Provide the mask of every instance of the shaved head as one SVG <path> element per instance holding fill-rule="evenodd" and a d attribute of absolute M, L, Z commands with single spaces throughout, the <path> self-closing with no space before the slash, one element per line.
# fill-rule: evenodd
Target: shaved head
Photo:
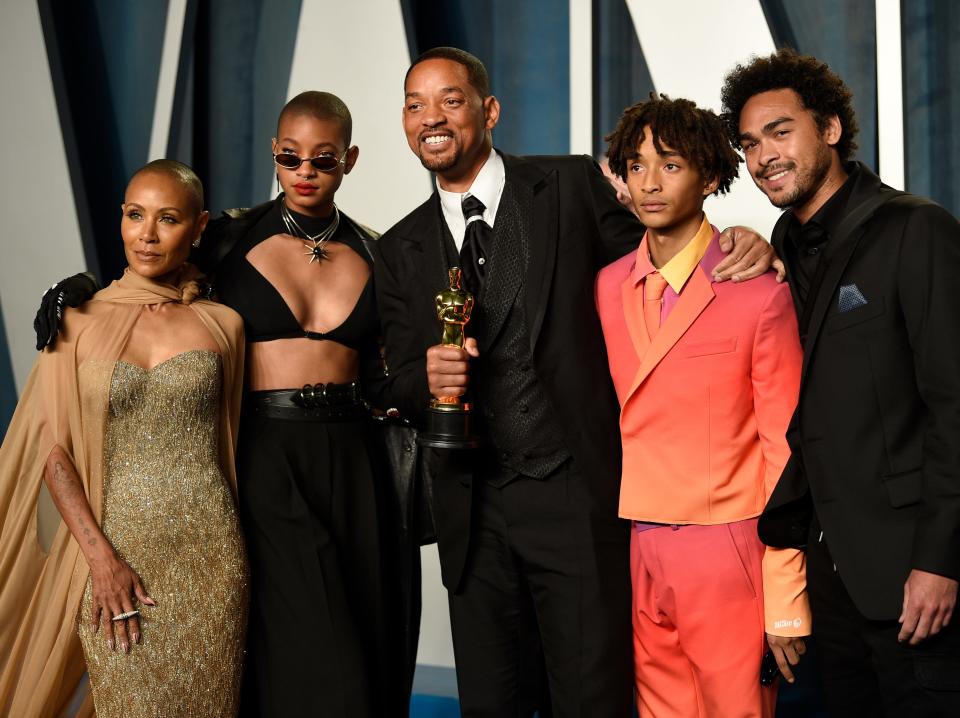
<path fill-rule="evenodd" d="M 129 184 L 137 177 L 148 174 L 157 174 L 169 177 L 181 184 L 189 196 L 192 210 L 198 215 L 204 210 L 204 191 L 201 181 L 194 171 L 187 165 L 178 161 L 169 159 L 157 159 L 140 168 L 131 178 Z"/>
<path fill-rule="evenodd" d="M 349 110 L 344 102 L 334 94 L 321 91 L 306 91 L 292 98 L 283 108 L 278 119 L 278 128 L 277 132 L 279 137 L 279 128 L 285 119 L 296 116 L 309 116 L 321 120 L 335 120 L 340 124 L 346 146 L 350 147 L 352 132 L 352 118 Z"/>

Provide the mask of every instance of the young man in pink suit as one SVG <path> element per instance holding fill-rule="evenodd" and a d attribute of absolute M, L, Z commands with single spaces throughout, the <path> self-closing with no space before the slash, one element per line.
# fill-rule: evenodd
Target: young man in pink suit
<path fill-rule="evenodd" d="M 738 159 L 717 116 L 687 100 L 651 99 L 627 109 L 609 139 L 610 168 L 627 182 L 636 210 L 647 229 L 639 249 L 601 270 L 595 293 L 612 375 L 619 400 L 623 462 L 619 514 L 635 523 L 631 541 L 635 678 L 640 717 L 773 716 L 776 690 L 759 685 L 760 662 L 769 645 L 784 675 L 792 681 L 789 667 L 800 659 L 810 627 L 802 552 L 764 548 L 757 535 L 756 522 L 790 454 L 784 434 L 797 400 L 801 355 L 790 292 L 770 273 L 745 283 L 716 283 L 709 272 L 719 259 L 718 233 L 701 210 L 707 195 L 726 192 L 737 175 Z"/>

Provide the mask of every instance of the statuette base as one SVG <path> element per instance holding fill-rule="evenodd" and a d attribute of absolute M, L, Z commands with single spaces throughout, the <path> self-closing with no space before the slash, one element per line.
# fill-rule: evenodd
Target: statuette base
<path fill-rule="evenodd" d="M 451 449 L 471 449 L 479 447 L 482 442 L 480 438 L 474 434 L 472 429 L 473 417 L 469 409 L 469 404 L 431 404 L 426 411 L 426 420 L 424 430 L 418 433 L 417 441 L 419 445 L 432 448 Z"/>

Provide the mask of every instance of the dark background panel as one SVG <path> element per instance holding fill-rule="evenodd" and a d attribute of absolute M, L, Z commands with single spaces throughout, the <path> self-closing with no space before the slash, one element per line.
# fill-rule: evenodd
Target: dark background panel
<path fill-rule="evenodd" d="M 655 88 L 639 43 L 630 14 L 624 0 L 593 0 L 594 100 L 593 117 L 595 157 L 606 153 L 607 144 L 602 138 L 614 129 L 619 118 L 625 108 L 648 98 Z"/>
<path fill-rule="evenodd" d="M 124 188 L 130 176 L 148 160 L 168 4 L 167 0 L 93 0 L 84 3 L 41 0 L 39 4 L 88 267 L 105 282 L 120 275 L 125 264 L 117 228 Z M 270 141 L 275 133 L 276 119 L 286 99 L 301 7 L 300 0 L 189 0 L 185 17 L 167 155 L 193 166 L 205 184 L 208 208 L 215 214 L 229 207 L 248 206 L 262 200 L 274 171 L 270 155 Z"/>
<path fill-rule="evenodd" d="M 117 0 L 92 0 L 88 2 L 61 2 L 40 0 L 39 7 L 71 175 L 88 266 L 104 278 L 118 277 L 125 265 L 117 229 L 126 179 L 147 160 L 167 9 L 167 0 L 149 0 L 133 3 Z"/>
<path fill-rule="evenodd" d="M 248 206 L 260 202 L 274 172 L 269 143 L 275 134 L 276 120 L 286 100 L 301 5 L 300 0 L 203 0 L 198 6 L 191 45 L 193 50 L 192 71 L 186 74 L 178 91 L 190 98 L 182 117 L 175 157 L 194 166 L 207 188 L 207 205 L 214 216 L 227 208 Z M 330 32 L 345 31 L 341 28 L 329 28 Z M 313 41 L 322 42 L 322 33 Z M 318 67 L 318 82 L 323 73 Z"/>
<path fill-rule="evenodd" d="M 960 126 L 960 82 L 957 77 L 960 66 L 960 4 L 950 0 L 911 0 L 901 4 L 902 18 L 906 168 L 906 190 L 932 198 L 955 214 L 960 216 L 960 142 L 957 131 Z"/>
<path fill-rule="evenodd" d="M 855 111 L 860 130 L 857 140 L 859 147 L 856 157 L 876 171 L 878 166 L 876 82 L 876 51 L 875 0 L 847 0 L 843 3 L 832 0 L 806 0 L 802 2 L 787 0 L 760 0 L 776 47 L 791 47 L 802 53 L 812 55 L 826 62 L 843 79 L 853 93 Z"/>
<path fill-rule="evenodd" d="M 497 147 L 510 153 L 535 154 L 566 154 L 569 146 L 569 17 L 567 4 L 544 0 L 472 2 L 465 0 L 452 0 L 440 3 L 417 0 L 402 0 L 411 57 L 437 46 L 455 46 L 469 51 L 484 62 L 490 75 L 492 92 L 502 103 L 502 115 L 493 136 Z"/>
<path fill-rule="evenodd" d="M 2 313 L 0 310 L 0 442 L 5 433 L 17 402 L 17 396 Z"/>

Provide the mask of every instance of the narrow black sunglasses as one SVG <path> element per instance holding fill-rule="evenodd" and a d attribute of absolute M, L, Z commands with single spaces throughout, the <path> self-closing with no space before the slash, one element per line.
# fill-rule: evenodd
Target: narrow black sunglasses
<path fill-rule="evenodd" d="M 350 148 L 344 151 L 342 156 L 338 158 L 334 155 L 325 153 L 311 158 L 303 157 L 294 154 L 286 153 L 273 154 L 275 164 L 280 167 L 293 170 L 298 169 L 304 161 L 308 162 L 317 170 L 323 172 L 332 172 L 339 166 L 345 164 L 345 158 Z"/>

